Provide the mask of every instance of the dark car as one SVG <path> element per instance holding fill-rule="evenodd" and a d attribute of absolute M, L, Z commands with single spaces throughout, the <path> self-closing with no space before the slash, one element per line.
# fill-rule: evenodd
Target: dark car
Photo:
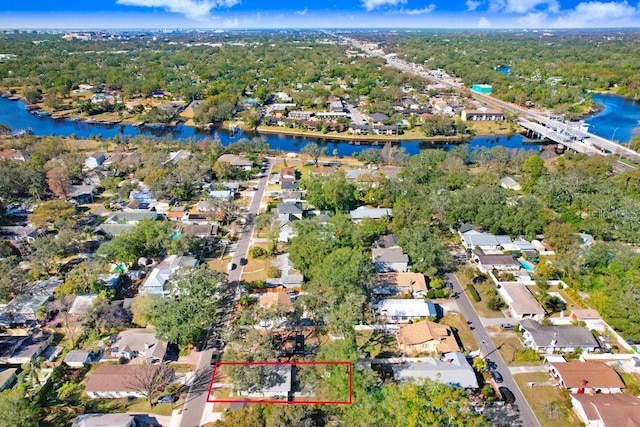
<path fill-rule="evenodd" d="M 169 403 L 173 403 L 177 401 L 178 400 L 177 396 L 173 395 L 166 395 L 159 397 L 157 401 L 158 404 Z"/>
<path fill-rule="evenodd" d="M 247 265 L 248 261 L 247 258 L 241 258 L 239 262 L 241 266 L 243 266 Z"/>
<path fill-rule="evenodd" d="M 503 382 L 503 378 L 501 374 L 498 371 L 494 370 L 490 370 L 489 373 L 490 375 L 496 383 L 501 383 Z"/>
<path fill-rule="evenodd" d="M 492 359 L 486 358 L 488 359 L 485 359 L 487 363 L 487 366 L 489 370 L 493 370 L 497 369 L 497 367 L 496 363 L 491 360 Z"/>
<path fill-rule="evenodd" d="M 503 401 L 510 404 L 515 402 L 515 395 L 506 387 L 499 387 L 499 391 Z"/>

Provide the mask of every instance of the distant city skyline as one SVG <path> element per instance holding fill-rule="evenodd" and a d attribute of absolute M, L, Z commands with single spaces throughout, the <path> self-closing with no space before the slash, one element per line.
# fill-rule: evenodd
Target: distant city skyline
<path fill-rule="evenodd" d="M 270 2 L 258 0 L 88 0 L 34 0 L 23 2 L 9 2 L 5 0 L 0 7 L 0 29 L 43 29 L 66 28 L 73 29 L 173 28 L 231 29 L 238 28 L 539 28 L 640 27 L 640 4 L 627 1 L 534 0 L 426 0 L 341 0 L 331 4 L 318 0 L 301 0 L 294 2 Z"/>

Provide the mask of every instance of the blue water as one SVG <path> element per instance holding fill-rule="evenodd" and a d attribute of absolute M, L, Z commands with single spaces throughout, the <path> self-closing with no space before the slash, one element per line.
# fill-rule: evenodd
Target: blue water
<path fill-rule="evenodd" d="M 530 262 L 525 260 L 519 259 L 518 260 L 518 261 L 524 270 L 531 272 L 535 272 L 535 266 Z"/>
<path fill-rule="evenodd" d="M 0 98 L 0 124 L 7 124 L 13 131 L 30 128 L 37 136 L 68 136 L 73 135 L 82 138 L 100 135 L 106 139 L 118 135 L 131 137 L 141 135 L 187 141 L 196 141 L 206 138 L 215 138 L 225 145 L 243 138 L 256 136 L 256 134 L 246 134 L 239 132 L 232 134 L 223 130 L 216 130 L 212 132 L 201 131 L 181 124 L 175 127 L 162 128 L 136 127 L 129 125 L 110 125 L 90 124 L 80 121 L 54 120 L 49 117 L 39 117 L 26 111 L 22 102 Z M 619 96 L 596 94 L 593 99 L 606 107 L 602 112 L 586 120 L 591 126 L 591 131 L 603 137 L 610 138 L 614 136 L 616 140 L 627 141 L 637 132 L 640 125 L 640 105 Z M 281 135 L 262 135 L 272 149 L 284 151 L 298 151 L 305 145 L 311 142 L 326 144 L 328 154 L 332 155 L 334 148 L 339 156 L 349 156 L 354 153 L 370 147 L 382 149 L 384 142 L 377 145 L 365 144 L 359 145 L 344 141 L 328 141 L 312 138 Z M 499 145 L 509 148 L 538 149 L 538 145 L 523 145 L 523 137 L 517 134 L 508 136 L 476 137 L 466 141 L 473 147 L 490 147 Z M 408 154 L 416 154 L 422 149 L 434 147 L 449 148 L 454 144 L 423 142 L 401 142 L 400 144 Z"/>
<path fill-rule="evenodd" d="M 624 143 L 628 142 L 631 139 L 640 131 L 640 103 L 620 96 L 605 94 L 594 94 L 592 99 L 596 102 L 604 106 L 604 110 L 584 121 L 589 124 L 589 131 L 604 138 L 611 139 Z"/>

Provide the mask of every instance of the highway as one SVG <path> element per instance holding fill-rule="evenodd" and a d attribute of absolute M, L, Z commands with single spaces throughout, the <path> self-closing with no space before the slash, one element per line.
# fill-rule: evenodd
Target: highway
<path fill-rule="evenodd" d="M 480 352 L 483 357 L 488 358 L 497 365 L 497 370 L 503 375 L 503 382 L 499 386 L 505 386 L 514 393 L 516 403 L 520 411 L 520 419 L 522 423 L 522 427 L 539 427 L 540 425 L 521 391 L 517 385 L 508 367 L 495 347 L 490 335 L 482 324 L 466 293 L 454 273 L 448 273 L 445 278 L 452 283 L 454 292 L 458 295 L 457 302 L 458 308 L 461 314 L 474 327 L 471 331 L 480 348 Z M 515 425 L 511 427 L 519 427 Z"/>
<path fill-rule="evenodd" d="M 182 410 L 182 416 L 179 427 L 201 426 L 208 393 L 208 387 L 211 381 L 212 371 L 210 363 L 214 350 L 209 348 L 200 352 L 195 374 Z M 257 188 L 252 197 L 247 216 L 254 216 L 247 220 L 238 240 L 236 249 L 230 261 L 238 267 L 228 273 L 228 284 L 235 289 L 234 306 L 240 296 L 240 286 L 243 267 L 240 262 L 241 258 L 246 258 L 251 242 L 254 229 L 253 219 L 260 211 L 260 207 L 275 160 L 270 158 L 266 172 L 262 174 L 258 181 Z M 225 322 L 228 326 L 231 320 L 229 315 Z"/>

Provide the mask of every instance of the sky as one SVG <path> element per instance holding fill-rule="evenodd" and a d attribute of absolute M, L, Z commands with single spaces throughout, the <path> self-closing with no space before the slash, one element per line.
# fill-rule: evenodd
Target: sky
<path fill-rule="evenodd" d="M 2 0 L 0 4 L 0 29 L 27 28 L 107 29 L 118 28 L 191 28 L 214 29 L 249 28 L 543 28 L 640 27 L 640 5 L 639 1 L 557 0 L 300 0 L 293 1 L 243 0 L 32 0 L 24 1 Z"/>

